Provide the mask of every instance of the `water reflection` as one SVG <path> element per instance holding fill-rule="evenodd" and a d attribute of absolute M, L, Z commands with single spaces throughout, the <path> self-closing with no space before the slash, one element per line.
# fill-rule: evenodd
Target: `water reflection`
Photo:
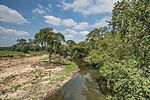
<path fill-rule="evenodd" d="M 48 98 L 47 100 L 105 100 L 105 96 L 101 94 L 100 89 L 100 88 L 97 81 L 99 78 L 99 76 L 96 70 L 87 68 L 86 67 L 82 67 L 80 71 L 74 75 L 71 81 L 67 83 L 63 89 L 59 91 L 58 95 L 49 97 Z"/>

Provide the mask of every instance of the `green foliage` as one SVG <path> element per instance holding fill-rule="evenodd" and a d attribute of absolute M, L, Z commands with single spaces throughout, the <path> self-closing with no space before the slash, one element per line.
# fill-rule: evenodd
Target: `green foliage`
<path fill-rule="evenodd" d="M 13 87 L 11 88 L 15 91 L 17 90 L 22 86 L 20 84 L 17 84 Z"/>
<path fill-rule="evenodd" d="M 73 59 L 78 59 L 78 58 L 82 59 L 82 58 L 86 57 L 89 51 L 89 47 L 87 43 L 83 41 L 78 43 L 77 45 L 76 43 L 71 41 L 72 42 L 68 41 L 71 43 L 67 43 L 68 45 L 67 51 L 67 55 L 71 56 Z"/>
<path fill-rule="evenodd" d="M 77 51 L 78 45 L 72 40 L 68 40 L 64 42 L 67 44 L 63 46 L 62 51 L 63 49 L 63 55 L 64 53 L 65 57 L 77 58 L 79 54 L 78 53 L 78 49 Z"/>
<path fill-rule="evenodd" d="M 41 49 L 41 47 L 39 45 L 35 44 L 33 40 L 29 39 L 28 41 L 24 39 L 17 39 L 16 43 L 17 41 L 17 43 L 9 47 L 0 47 L 0 50 L 5 51 L 11 51 L 9 52 L 13 51 L 17 51 L 20 52 L 29 53 L 29 51 L 40 51 Z"/>
<path fill-rule="evenodd" d="M 68 40 L 67 39 L 66 44 L 70 47 L 74 45 L 76 45 L 76 43 L 72 40 Z"/>
<path fill-rule="evenodd" d="M 14 55 L 23 55 L 23 53 L 22 52 L 12 51 L 0 51 L 0 56 L 6 56 L 11 55 L 9 56 Z"/>
<path fill-rule="evenodd" d="M 78 68 L 78 66 L 73 62 L 67 61 L 65 65 L 65 69 L 63 69 L 67 72 L 72 72 L 77 70 Z"/>
<path fill-rule="evenodd" d="M 134 57 L 139 61 L 139 66 L 141 66 L 149 64 L 150 58 L 150 34 L 149 36 L 150 31 L 149 27 L 150 17 L 150 1 L 146 0 L 136 0 L 138 1 L 133 0 L 130 2 L 125 0 L 121 0 L 123 1 L 116 3 L 116 4 L 113 11 L 113 15 L 111 23 L 113 31 L 114 34 L 119 33 L 121 34 L 121 37 L 128 46 L 130 44 L 132 47 L 131 52 Z"/>
<path fill-rule="evenodd" d="M 90 49 L 91 50 L 96 48 L 94 44 L 95 44 L 95 42 L 102 38 L 103 34 L 107 31 L 108 28 L 106 27 L 102 27 L 100 28 L 96 28 L 88 34 L 86 36 L 86 41 L 89 45 Z"/>
<path fill-rule="evenodd" d="M 150 43 L 150 31 L 149 27 L 150 15 L 150 1 L 148 0 L 131 0 L 129 1 L 125 0 L 121 0 L 123 1 L 118 1 L 115 5 L 113 12 L 112 20 L 110 23 L 111 31 L 105 30 L 102 34 L 101 29 L 102 28 L 97 28 L 95 29 L 87 35 L 87 42 L 92 44 L 92 48 L 89 44 L 90 49 L 89 58 L 91 62 L 91 63 L 94 67 L 99 68 L 101 75 L 107 79 L 107 84 L 108 88 L 112 89 L 114 95 L 108 96 L 109 99 L 120 100 L 144 100 L 150 98 Z"/>
<path fill-rule="evenodd" d="M 149 94 L 146 94 L 144 88 L 144 87 L 148 89 L 148 86 L 144 85 L 144 84 L 146 79 L 147 80 L 149 79 L 141 76 L 142 72 L 143 71 L 139 69 L 134 66 L 123 65 L 118 63 L 114 64 L 116 63 L 110 63 L 108 62 L 103 65 L 106 67 L 101 67 L 100 71 L 105 78 L 106 78 L 108 83 L 107 83 L 109 87 L 113 89 L 116 95 L 112 98 L 121 99 L 126 99 L 124 100 L 132 99 L 136 100 L 137 99 L 141 99 L 139 100 L 146 98 L 148 98 Z M 149 82 L 147 81 L 146 81 L 147 84 Z"/>
<path fill-rule="evenodd" d="M 50 52 L 49 59 L 52 53 L 59 53 L 72 58 L 77 59 L 81 58 L 82 59 L 88 56 L 89 60 L 90 60 L 92 65 L 99 70 L 101 74 L 107 81 L 107 87 L 111 89 L 114 95 L 108 95 L 108 99 L 119 100 L 144 100 L 150 98 L 150 0 L 121 0 L 116 3 L 112 12 L 112 19 L 109 23 L 109 29 L 108 26 L 99 28 L 96 28 L 92 31 L 86 36 L 86 40 L 79 43 L 78 44 L 71 40 L 66 41 L 66 45 L 61 45 L 65 40 L 63 35 L 60 33 L 55 33 L 52 28 L 44 28 L 39 31 L 35 36 L 35 40 L 33 41 L 29 40 L 28 43 L 26 40 L 22 39 L 17 40 L 17 44 L 12 46 L 11 48 L 0 48 L 0 49 L 5 50 L 11 49 L 14 50 L 26 52 L 33 50 L 39 50 L 40 46 Z M 36 70 L 31 73 L 37 78 L 43 76 L 42 70 Z M 72 62 L 71 64 L 65 65 L 65 70 L 67 71 L 74 70 L 75 66 Z M 11 78 L 6 79 L 6 83 Z"/>
<path fill-rule="evenodd" d="M 24 39 L 17 39 L 16 49 L 17 51 L 21 51 L 25 53 L 29 53 L 28 52 L 30 49 L 28 44 L 26 40 Z"/>
<path fill-rule="evenodd" d="M 130 55 L 131 46 L 129 44 L 128 46 L 124 44 L 123 43 L 119 36 L 112 36 L 111 34 L 107 33 L 104 38 L 96 42 L 100 45 L 97 45 L 98 49 L 92 50 L 89 55 L 89 59 L 90 59 L 93 66 L 100 69 L 100 73 L 107 79 L 108 84 L 107 86 L 112 89 L 115 94 L 115 96 L 111 98 L 118 99 L 131 99 L 135 100 L 140 98 L 141 99 L 148 98 L 149 96 L 149 90 L 150 90 L 148 85 L 143 85 L 145 84 L 145 80 L 148 80 L 150 77 L 148 70 L 149 69 L 146 69 L 144 70 L 137 67 L 138 63 L 139 63 L 138 60 L 132 58 L 132 55 Z M 147 68 L 147 66 L 143 66 L 143 68 Z M 147 84 L 150 84 L 148 83 L 150 82 L 146 81 Z M 146 74 L 146 78 L 145 76 Z"/>
<path fill-rule="evenodd" d="M 53 29 L 51 28 L 43 28 L 42 30 L 41 28 L 39 32 L 35 34 L 35 42 L 42 46 L 42 48 L 45 48 L 49 53 L 49 61 L 51 61 L 51 57 L 52 53 L 58 53 L 60 49 L 60 47 L 65 40 L 64 36 L 62 35 L 64 34 L 58 33 L 53 32 Z"/>

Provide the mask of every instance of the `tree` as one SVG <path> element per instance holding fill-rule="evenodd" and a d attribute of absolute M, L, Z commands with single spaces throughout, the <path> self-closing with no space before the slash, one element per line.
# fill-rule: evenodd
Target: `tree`
<path fill-rule="evenodd" d="M 65 49 L 66 53 L 66 56 L 68 56 L 72 57 L 73 53 L 72 55 L 72 49 L 74 45 L 76 45 L 75 41 L 71 40 L 68 40 L 65 42 L 67 46 L 66 47 L 66 51 Z"/>
<path fill-rule="evenodd" d="M 16 50 L 19 51 L 26 53 L 28 53 L 30 51 L 30 47 L 28 43 L 25 39 L 17 39 Z"/>
<path fill-rule="evenodd" d="M 68 45 L 69 55 L 74 59 L 82 59 L 86 57 L 88 53 L 89 47 L 86 42 L 83 41 L 78 43 L 79 44 L 76 44 L 72 41 L 68 41 Z"/>
<path fill-rule="evenodd" d="M 94 48 L 90 51 L 89 58 L 91 62 L 95 67 L 99 69 L 102 76 L 106 79 L 107 79 L 107 87 L 111 88 L 113 91 L 114 96 L 108 96 L 112 99 L 119 100 L 121 99 L 126 100 L 130 99 L 135 100 L 139 99 L 142 100 L 149 99 L 150 97 L 150 87 L 149 89 L 150 71 L 150 33 L 149 25 L 150 15 L 150 5 L 149 7 L 150 1 L 148 0 L 121 0 L 123 1 L 118 1 L 115 5 L 113 11 L 112 19 L 109 26 L 111 27 L 111 31 L 105 31 L 104 34 L 100 37 L 98 33 L 97 29 L 93 29 L 96 30 L 91 32 L 87 35 L 89 41 L 90 39 L 93 43 L 92 44 Z M 99 38 L 96 37 L 98 36 Z"/>
<path fill-rule="evenodd" d="M 27 43 L 26 39 L 17 39 L 16 43 L 17 41 L 17 44 L 20 44 Z"/>
<path fill-rule="evenodd" d="M 71 47 L 72 46 L 77 44 L 72 40 L 67 40 L 66 43 L 67 45 Z"/>
<path fill-rule="evenodd" d="M 90 33 L 86 35 L 86 41 L 89 45 L 91 50 L 95 48 L 94 45 L 97 40 L 101 39 L 103 35 L 108 29 L 107 27 L 102 27 L 100 28 L 96 28 L 90 32 Z"/>
<path fill-rule="evenodd" d="M 58 51 L 58 47 L 61 45 L 64 40 L 64 36 L 60 33 L 56 33 L 52 31 L 54 30 L 51 28 L 43 28 L 42 30 L 41 28 L 39 32 L 35 34 L 35 41 L 41 45 L 42 47 L 46 48 L 46 49 L 49 53 L 49 61 L 51 61 L 51 57 L 52 53 L 53 53 Z"/>
<path fill-rule="evenodd" d="M 139 63 L 138 66 L 148 65 L 150 60 L 150 50 L 149 52 L 150 46 L 150 34 L 149 36 L 150 31 L 149 27 L 150 13 L 150 5 L 149 7 L 150 1 L 148 0 L 133 0 L 129 1 L 123 0 L 121 2 L 117 2 L 115 5 L 113 12 L 112 20 L 111 22 L 113 34 L 120 33 L 121 35 L 121 37 L 120 37 L 124 42 L 125 44 L 130 45 L 131 45 L 131 53 L 133 54 L 133 58 L 137 58 L 135 59 L 138 60 Z"/>
<path fill-rule="evenodd" d="M 63 41 L 64 43 L 65 39 L 64 35 L 60 33 L 56 33 L 53 41 L 53 48 L 56 54 L 59 54 L 62 43 Z"/>

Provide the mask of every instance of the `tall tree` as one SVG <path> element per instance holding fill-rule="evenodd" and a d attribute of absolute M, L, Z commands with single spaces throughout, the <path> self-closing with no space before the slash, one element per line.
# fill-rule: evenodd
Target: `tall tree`
<path fill-rule="evenodd" d="M 45 47 L 49 53 L 49 61 L 51 61 L 51 56 L 53 52 L 54 54 L 54 50 L 55 52 L 58 50 L 58 46 L 60 46 L 64 40 L 65 40 L 63 35 L 61 33 L 57 33 L 53 32 L 53 29 L 51 28 L 43 28 L 42 30 L 41 28 L 39 32 L 35 34 L 35 41 L 39 43 L 42 47 Z"/>
<path fill-rule="evenodd" d="M 150 17 L 150 1 L 148 0 L 129 0 L 131 1 L 124 0 L 120 1 L 122 2 L 117 2 L 115 5 L 113 12 L 112 20 L 111 22 L 113 33 L 120 33 L 121 36 L 120 37 L 124 42 L 127 45 L 131 45 L 131 49 L 132 48 L 130 53 L 132 53 L 134 58 L 139 62 L 138 66 L 148 65 L 150 60 L 150 33 L 150 23 L 149 25 Z"/>
<path fill-rule="evenodd" d="M 90 32 L 90 33 L 86 35 L 86 40 L 89 45 L 91 50 L 95 48 L 94 45 L 97 40 L 101 39 L 103 35 L 108 29 L 107 27 L 102 27 L 100 28 L 96 28 Z"/>

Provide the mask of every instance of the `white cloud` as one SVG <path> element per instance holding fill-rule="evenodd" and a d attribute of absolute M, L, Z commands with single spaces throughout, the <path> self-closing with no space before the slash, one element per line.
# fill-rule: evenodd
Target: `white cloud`
<path fill-rule="evenodd" d="M 70 40 L 70 39 L 75 41 L 78 42 L 79 42 L 85 38 L 85 36 L 90 32 L 86 31 L 81 31 L 68 29 L 66 29 L 60 33 L 63 33 L 64 35 L 66 40 Z"/>
<path fill-rule="evenodd" d="M 55 29 L 53 31 L 57 33 L 61 32 L 65 37 L 65 41 L 66 40 L 74 39 L 76 34 L 78 33 L 74 30 L 68 29 L 67 29 L 60 31 L 59 31 Z"/>
<path fill-rule="evenodd" d="M 74 39 L 74 35 L 68 34 L 69 35 L 65 35 L 65 39 L 68 40 Z"/>
<path fill-rule="evenodd" d="M 80 35 L 84 36 L 88 34 L 90 32 L 86 31 L 80 31 L 69 29 L 65 29 L 65 30 L 61 32 L 64 34 L 66 34 L 71 35 L 75 37 L 76 36 L 82 36 Z"/>
<path fill-rule="evenodd" d="M 43 7 L 43 6 L 39 4 L 38 7 L 32 10 L 32 13 L 39 14 L 45 14 L 49 12 L 50 12 L 51 4 L 48 4 L 48 7 Z"/>
<path fill-rule="evenodd" d="M 71 39 L 76 41 L 77 42 L 78 42 L 83 39 L 85 38 L 85 37 L 89 32 L 90 31 L 95 28 L 98 27 L 102 27 L 107 25 L 108 23 L 107 24 L 106 20 L 110 20 L 112 18 L 110 17 L 105 17 L 100 20 L 97 20 L 94 24 L 90 24 L 87 22 L 76 22 L 75 20 L 68 18 L 64 19 L 58 18 L 60 17 L 50 16 L 44 16 L 45 20 L 45 22 L 47 22 L 49 24 L 56 26 L 58 30 L 58 27 L 63 27 L 60 32 L 63 34 L 64 34 L 64 35 L 66 39 L 67 40 Z M 54 29 L 55 32 L 59 32 L 58 31 Z"/>
<path fill-rule="evenodd" d="M 69 39 L 74 40 L 77 42 L 79 42 L 81 39 L 82 38 L 86 36 L 89 32 L 87 31 L 79 31 L 70 29 L 66 29 L 63 31 L 60 32 L 64 34 L 65 34 L 65 39 L 67 40 L 71 40 Z"/>
<path fill-rule="evenodd" d="M 29 23 L 29 21 L 26 21 L 28 20 L 24 18 L 20 13 L 13 9 L 9 8 L 8 7 L 4 5 L 0 5 L 0 21 L 4 22 L 13 23 L 20 24 Z"/>
<path fill-rule="evenodd" d="M 77 24 L 74 28 L 74 29 L 83 30 L 88 29 L 89 28 L 89 24 L 86 22 L 81 22 Z"/>
<path fill-rule="evenodd" d="M 109 24 L 105 21 L 110 21 L 111 19 L 111 17 L 106 17 L 102 18 L 102 19 L 95 22 L 94 25 L 91 25 L 91 28 L 102 27 L 106 26 L 107 25 Z"/>
<path fill-rule="evenodd" d="M 59 30 L 58 32 L 55 28 L 53 31 L 53 32 L 58 33 L 59 33 Z"/>
<path fill-rule="evenodd" d="M 75 30 L 69 29 L 65 29 L 67 30 L 63 31 L 63 33 L 67 34 L 71 34 L 76 35 L 79 33 Z"/>
<path fill-rule="evenodd" d="M 29 35 L 29 33 L 24 31 L 18 31 L 14 29 L 7 28 L 0 26 L 0 38 L 16 38 L 23 37 Z"/>
<path fill-rule="evenodd" d="M 62 22 L 62 24 L 68 27 L 72 27 L 77 25 L 77 21 L 76 23 L 73 19 L 64 19 Z"/>
<path fill-rule="evenodd" d="M 77 40 L 78 42 L 86 36 L 89 32 L 90 31 L 93 29 L 97 27 L 103 27 L 107 25 L 109 24 L 106 21 L 106 20 L 109 21 L 111 20 L 111 17 L 105 17 L 101 19 L 96 21 L 94 24 L 90 24 L 87 22 L 79 22 L 79 23 L 72 19 L 66 18 L 67 19 L 62 19 L 58 17 L 52 16 L 44 16 L 45 20 L 45 22 L 47 22 L 49 24 L 53 25 L 57 27 L 63 27 L 60 32 L 64 34 L 67 40 L 70 39 Z M 55 30 L 53 31 L 57 32 L 59 31 Z"/>
<path fill-rule="evenodd" d="M 84 30 L 89 28 L 90 27 L 88 23 L 86 22 L 79 22 L 79 23 L 72 19 L 66 18 L 68 19 L 62 19 L 58 17 L 52 16 L 44 16 L 45 20 L 46 23 L 56 26 L 63 26 L 78 30 Z"/>
<path fill-rule="evenodd" d="M 82 31 L 79 33 L 85 36 L 90 32 L 87 31 Z"/>
<path fill-rule="evenodd" d="M 113 4 L 117 1 L 119 0 L 75 0 L 71 3 L 68 3 L 63 1 L 61 6 L 64 10 L 73 9 L 74 12 L 78 12 L 83 14 L 84 15 L 89 15 L 93 14 L 106 13 L 106 12 L 111 13 L 111 12 L 113 8 Z"/>
<path fill-rule="evenodd" d="M 45 20 L 45 22 L 52 25 L 56 25 L 56 26 L 61 24 L 61 19 L 53 16 L 44 16 Z"/>
<path fill-rule="evenodd" d="M 36 8 L 32 10 L 33 13 L 44 14 L 46 13 L 45 9 L 37 8 Z"/>
<path fill-rule="evenodd" d="M 71 8 L 75 10 L 76 11 L 81 11 L 85 9 L 86 8 L 88 7 L 86 6 L 90 6 L 92 2 L 91 0 L 75 0 L 71 3 L 62 2 L 64 10 L 65 9 L 71 9 Z"/>
<path fill-rule="evenodd" d="M 67 29 L 63 30 L 65 31 L 62 31 L 60 32 L 67 35 L 64 36 L 68 37 L 65 39 L 70 39 L 77 40 L 79 43 L 80 39 L 81 39 L 86 36 L 89 32 L 90 31 L 95 28 L 97 27 L 100 28 L 98 27 L 103 27 L 109 24 L 105 21 L 110 21 L 111 19 L 111 17 L 105 17 L 100 20 L 97 20 L 94 24 L 88 25 L 90 24 L 86 22 L 82 22 L 78 23 L 76 21 L 76 24 L 72 24 L 73 27 L 70 29 L 71 28 Z M 83 30 L 85 31 L 82 31 Z M 82 38 L 79 38 L 80 37 Z"/>

